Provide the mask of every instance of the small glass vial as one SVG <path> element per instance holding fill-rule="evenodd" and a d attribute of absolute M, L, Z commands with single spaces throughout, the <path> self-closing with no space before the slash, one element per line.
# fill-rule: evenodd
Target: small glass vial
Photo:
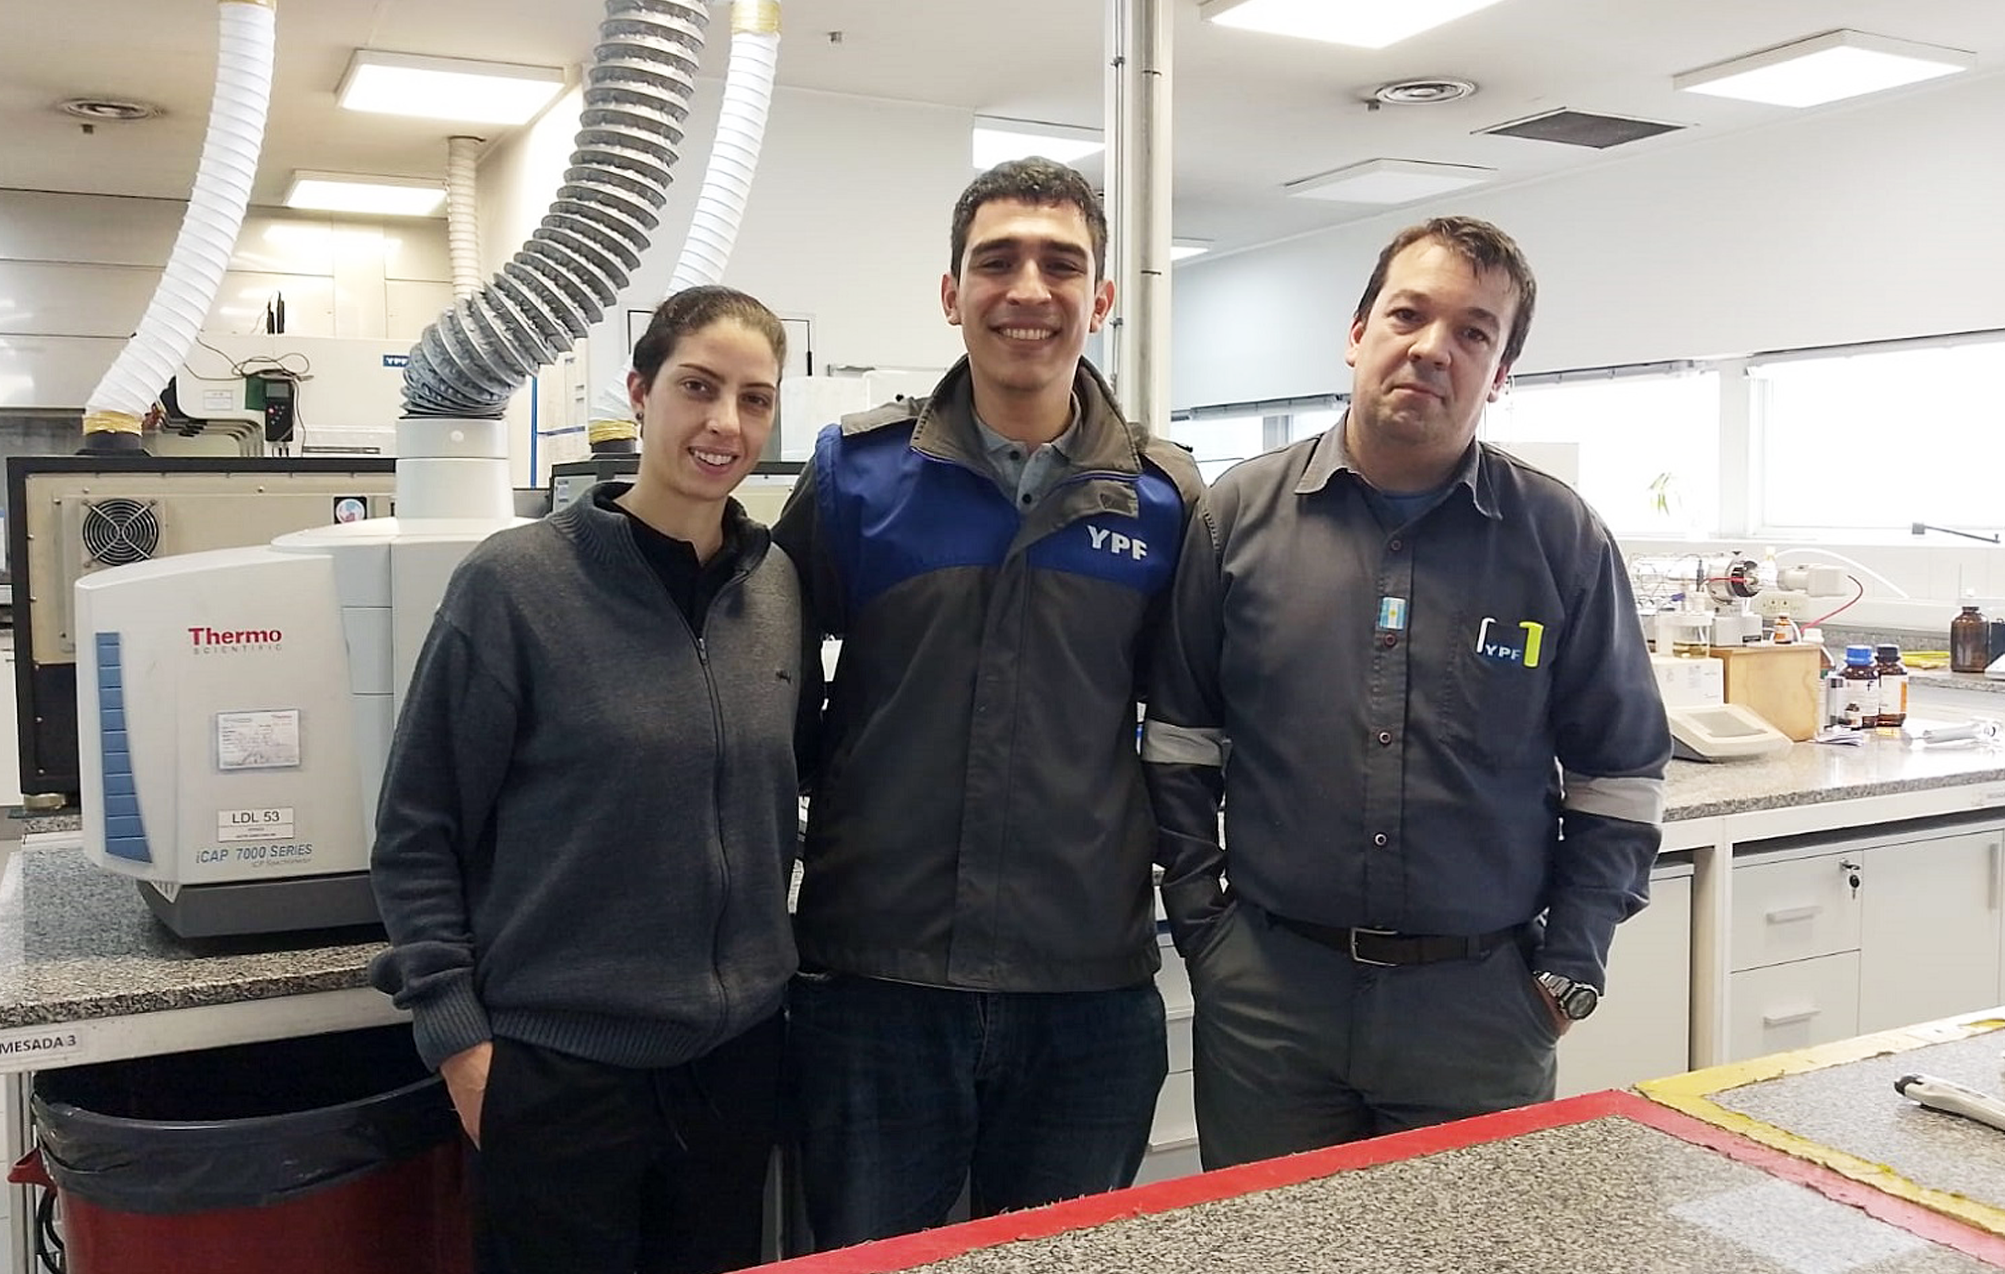
<path fill-rule="evenodd" d="M 1798 627 L 1786 611 L 1778 614 L 1775 618 L 1771 634 L 1771 643 L 1780 645 L 1797 643 L 1800 635 Z"/>
<path fill-rule="evenodd" d="M 1976 604 L 1965 604 L 1950 625 L 1951 671 L 1956 672 L 1983 672 L 1988 662 L 1988 627 Z"/>
<path fill-rule="evenodd" d="M 1877 725 L 1882 728 L 1899 728 L 1906 719 L 1908 699 L 1908 671 L 1902 662 L 1900 646 L 1888 643 L 1875 647 L 1876 665 L 1879 681 L 1879 707 Z"/>
<path fill-rule="evenodd" d="M 1841 706 L 1842 723 L 1848 727 L 1870 729 L 1877 725 L 1880 710 L 1879 695 L 1879 680 L 1872 647 L 1865 645 L 1849 645 L 1846 650 L 1846 665 L 1842 673 L 1844 683 L 1843 702 Z"/>

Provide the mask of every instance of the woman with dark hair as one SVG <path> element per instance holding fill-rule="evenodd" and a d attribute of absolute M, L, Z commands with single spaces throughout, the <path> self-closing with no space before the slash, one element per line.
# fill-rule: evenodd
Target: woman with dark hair
<path fill-rule="evenodd" d="M 371 877 L 392 945 L 372 966 L 373 982 L 412 1012 L 418 1051 L 442 1073 L 476 1156 L 485 1262 L 509 1274 L 660 1274 L 725 1270 L 758 1262 L 763 1185 L 776 1125 L 784 989 L 797 964 L 785 906 L 798 822 L 794 738 L 801 686 L 820 672 L 803 668 L 801 603 L 793 565 L 730 495 L 755 464 L 774 423 L 784 348 L 782 324 L 756 299 L 725 287 L 695 287 L 665 300 L 636 347 L 628 386 L 644 444 L 635 481 L 603 483 L 558 514 L 485 539 L 454 573 L 414 671 L 386 768 Z"/>

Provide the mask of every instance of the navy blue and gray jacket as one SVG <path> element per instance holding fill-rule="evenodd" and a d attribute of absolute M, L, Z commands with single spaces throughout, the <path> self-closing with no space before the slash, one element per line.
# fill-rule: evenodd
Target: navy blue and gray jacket
<path fill-rule="evenodd" d="M 796 927 L 804 965 L 942 987 L 1037 992 L 1111 989 L 1147 981 L 1158 963 L 1150 882 L 1155 833 L 1136 748 L 1136 689 L 1167 599 L 1188 515 L 1202 486 L 1189 456 L 1123 420 L 1104 381 L 1083 362 L 1075 387 L 1082 416 L 1070 474 L 1021 512 L 993 479 L 973 420 L 971 384 L 965 359 L 945 375 L 930 398 L 893 404 L 826 428 L 773 535 L 801 567 L 812 619 L 844 642 L 823 725 L 819 773 L 813 788 Z"/>

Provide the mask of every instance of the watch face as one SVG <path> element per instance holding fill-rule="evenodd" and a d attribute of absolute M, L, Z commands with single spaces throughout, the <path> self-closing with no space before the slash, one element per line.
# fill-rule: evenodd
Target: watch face
<path fill-rule="evenodd" d="M 1572 1020 L 1580 1020 L 1592 1013 L 1598 1004 L 1598 993 L 1591 987 L 1576 983 L 1566 994 L 1559 999 L 1559 1005 L 1567 1017 Z"/>
<path fill-rule="evenodd" d="M 1598 1005 L 1599 993 L 1592 987 L 1559 974 L 1542 971 L 1534 975 L 1536 980 L 1552 995 L 1561 1012 L 1570 1020 L 1580 1020 L 1591 1014 Z"/>

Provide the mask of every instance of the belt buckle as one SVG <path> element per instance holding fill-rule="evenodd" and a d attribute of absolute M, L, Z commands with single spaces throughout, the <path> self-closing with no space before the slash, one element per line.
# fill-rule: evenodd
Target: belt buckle
<path fill-rule="evenodd" d="M 1349 932 L 1349 954 L 1354 962 L 1368 966 L 1383 967 L 1396 967 L 1394 962 L 1370 959 L 1362 956 L 1358 951 L 1358 935 L 1395 937 L 1398 931 L 1360 927 L 1352 927 Z"/>

